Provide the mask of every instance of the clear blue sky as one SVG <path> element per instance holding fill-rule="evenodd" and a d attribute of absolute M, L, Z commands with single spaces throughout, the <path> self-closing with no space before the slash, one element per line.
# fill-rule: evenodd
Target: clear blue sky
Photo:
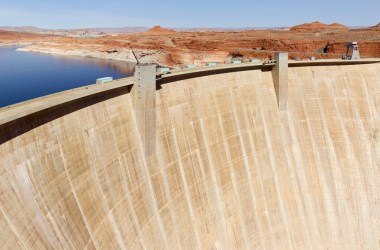
<path fill-rule="evenodd" d="M 0 0 L 0 26 L 36 26 L 44 28 L 72 28 L 95 27 L 117 27 L 140 26 L 150 27 L 156 25 L 167 27 L 274 27 L 289 26 L 318 20 L 325 23 L 338 22 L 348 26 L 367 26 L 374 25 L 380 22 L 380 0 L 289 0 L 285 1 L 275 0 L 248 1 L 244 0 L 202 0 L 190 0 L 186 1 L 176 0 L 162 1 L 132 0 L 59 0 Z"/>

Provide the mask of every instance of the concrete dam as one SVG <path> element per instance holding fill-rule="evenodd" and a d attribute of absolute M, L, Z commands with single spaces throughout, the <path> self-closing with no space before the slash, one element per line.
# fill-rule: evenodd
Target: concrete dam
<path fill-rule="evenodd" d="M 380 249 L 380 63 L 345 63 L 337 61 L 325 63 L 317 62 L 288 64 L 287 104 L 281 108 L 271 65 L 225 66 L 179 72 L 163 76 L 153 91 L 144 89 L 155 101 L 136 105 L 139 92 L 137 78 L 122 79 L 105 84 L 97 84 L 29 101 L 0 110 L 0 245 L 2 249 Z M 149 112 L 144 115 L 137 113 L 148 108 Z"/>

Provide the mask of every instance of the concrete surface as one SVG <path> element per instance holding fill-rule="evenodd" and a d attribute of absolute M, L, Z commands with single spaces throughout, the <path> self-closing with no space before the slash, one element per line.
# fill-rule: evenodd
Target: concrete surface
<path fill-rule="evenodd" d="M 135 83 L 133 86 L 132 93 L 134 97 L 134 106 L 136 123 L 140 133 L 142 146 L 146 156 L 150 156 L 155 152 L 156 148 L 156 69 L 157 65 L 136 65 L 135 72 Z"/>
<path fill-rule="evenodd" d="M 0 245 L 5 249 L 266 249 L 378 249 L 380 237 L 380 63 L 361 65 L 301 65 L 289 67 L 288 102 L 287 112 L 279 112 L 271 72 L 252 68 L 235 71 L 220 69 L 211 73 L 175 73 L 171 76 L 165 76 L 156 94 L 156 122 L 157 152 L 146 158 L 134 113 L 130 82 L 123 81 L 61 94 L 24 103 L 0 110 Z"/>
<path fill-rule="evenodd" d="M 288 95 L 288 53 L 285 53 L 281 52 L 281 53 L 277 52 L 274 56 L 276 61 L 275 65 L 272 70 L 272 75 L 274 83 L 275 90 L 277 98 L 278 106 L 280 111 L 285 110 L 287 109 Z"/>

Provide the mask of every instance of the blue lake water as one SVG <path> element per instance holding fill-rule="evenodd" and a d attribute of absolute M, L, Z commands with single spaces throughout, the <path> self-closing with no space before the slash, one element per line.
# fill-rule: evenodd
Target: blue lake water
<path fill-rule="evenodd" d="M 102 59 L 76 57 L 70 56 L 60 56 L 38 53 L 17 51 L 15 47 L 0 47 L 0 107 L 6 106 L 27 100 L 46 95 L 70 89 L 95 83 L 97 78 L 110 76 L 116 79 L 133 75 L 134 68 L 135 64 Z"/>

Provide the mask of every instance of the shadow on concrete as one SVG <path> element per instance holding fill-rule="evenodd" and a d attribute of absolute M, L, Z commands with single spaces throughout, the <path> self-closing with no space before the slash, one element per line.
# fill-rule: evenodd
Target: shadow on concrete
<path fill-rule="evenodd" d="M 96 104 L 122 95 L 127 94 L 131 91 L 132 85 L 129 85 L 118 88 L 102 92 L 87 96 L 54 106 L 46 109 L 9 122 L 0 126 L 0 145 L 12 139 L 38 127 L 64 116 L 74 112 Z"/>
<path fill-rule="evenodd" d="M 209 68 L 209 70 L 205 71 L 191 72 L 187 73 L 183 73 L 179 75 L 175 75 L 171 76 L 169 75 L 165 75 L 164 77 L 157 79 L 157 88 L 160 89 L 160 85 L 178 81 L 184 80 L 201 77 L 220 74 L 238 72 L 254 70 L 258 70 L 259 69 L 269 71 L 271 70 L 272 66 L 255 65 L 249 66 L 243 65 L 245 66 L 240 67 L 224 68 L 218 68 L 212 69 L 214 68 Z"/>
<path fill-rule="evenodd" d="M 334 61 L 330 62 L 322 61 L 305 61 L 295 62 L 289 63 L 288 67 L 290 68 L 293 67 L 298 67 L 317 66 L 336 66 L 347 65 L 351 65 L 370 64 L 376 63 L 380 62 L 377 60 L 369 61 L 371 60 L 366 61 L 354 60 L 343 60 L 341 61 Z"/>
<path fill-rule="evenodd" d="M 214 68 L 210 67 L 208 70 L 202 71 L 198 71 L 186 73 L 185 72 L 177 75 L 171 75 L 169 74 L 157 79 L 156 89 L 159 90 L 161 89 L 161 85 L 173 82 L 195 78 L 213 75 L 228 73 L 247 71 L 254 70 L 260 70 L 264 72 L 272 71 L 272 68 L 276 65 L 272 64 L 254 65 L 248 66 L 244 63 L 241 67 L 219 68 Z M 350 65 L 365 64 L 376 63 L 380 62 L 378 60 L 368 61 L 345 61 L 333 61 L 329 62 L 323 61 L 304 61 L 289 63 L 288 68 L 294 67 L 319 66 Z"/>

